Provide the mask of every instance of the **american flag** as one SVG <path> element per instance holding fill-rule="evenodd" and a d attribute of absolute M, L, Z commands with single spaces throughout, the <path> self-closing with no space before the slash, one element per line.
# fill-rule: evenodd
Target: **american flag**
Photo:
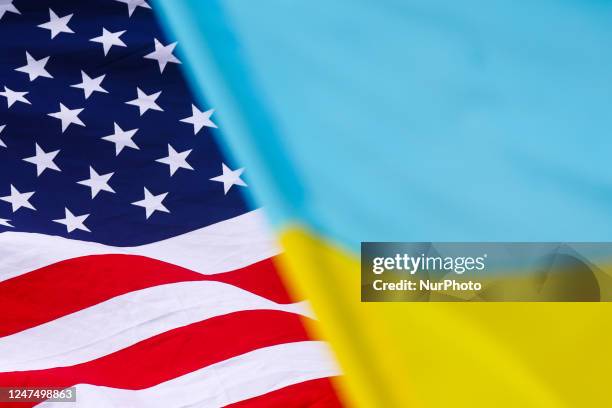
<path fill-rule="evenodd" d="M 225 157 L 217 145 L 217 112 L 203 100 L 195 100 L 181 72 L 180 46 L 161 31 L 151 5 L 142 0 L 0 0 L 0 387 L 76 387 L 77 403 L 42 402 L 41 406 L 118 407 L 334 407 L 339 405 L 329 381 L 338 372 L 326 344 L 306 334 L 302 320 L 312 318 L 306 303 L 290 299 L 273 266 L 278 249 L 260 210 L 247 205 L 248 174 Z"/>

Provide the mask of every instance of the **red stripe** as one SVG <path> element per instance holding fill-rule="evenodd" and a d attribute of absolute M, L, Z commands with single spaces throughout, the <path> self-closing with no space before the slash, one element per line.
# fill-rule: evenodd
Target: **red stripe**
<path fill-rule="evenodd" d="M 333 387 L 329 378 L 322 378 L 292 385 L 263 395 L 226 406 L 226 408 L 341 408 L 342 406 Z"/>
<path fill-rule="evenodd" d="M 263 347 L 287 343 L 309 340 L 300 317 L 290 313 L 265 310 L 239 312 L 217 317 L 175 329 L 150 338 L 116 352 L 91 361 L 73 366 L 31 371 L 0 373 L 0 386 L 24 387 L 28 386 L 67 387 L 82 383 L 87 384 L 134 390 L 148 388 L 207 366 Z"/>
<path fill-rule="evenodd" d="M 205 275 L 174 265 L 142 256 L 124 255 L 96 255 L 76 258 L 60 262 L 8 280 L 0 283 L 0 326 L 0 338 L 47 322 L 129 292 L 159 285 L 187 281 L 218 281 L 234 285 L 278 303 L 290 303 L 291 300 L 278 275 L 271 258 L 238 270 L 212 275 Z"/>

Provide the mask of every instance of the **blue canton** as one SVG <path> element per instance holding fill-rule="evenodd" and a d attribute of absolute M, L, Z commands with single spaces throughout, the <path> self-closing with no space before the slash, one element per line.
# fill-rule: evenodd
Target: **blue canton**
<path fill-rule="evenodd" d="M 241 169 L 237 169 L 223 157 L 215 140 L 217 113 L 203 101 L 196 101 L 181 72 L 180 44 L 174 44 L 161 30 L 147 1 L 95 0 L 32 1 L 15 0 L 0 2 L 0 184 L 0 231 L 21 231 L 63 236 L 117 246 L 132 246 L 154 242 L 191 231 L 244 213 L 249 210 L 243 195 L 245 185 Z"/>

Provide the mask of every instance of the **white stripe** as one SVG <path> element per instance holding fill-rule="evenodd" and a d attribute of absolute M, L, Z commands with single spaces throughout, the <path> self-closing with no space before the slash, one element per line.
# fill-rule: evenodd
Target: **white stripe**
<path fill-rule="evenodd" d="M 21 371 L 73 365 L 92 360 L 125 348 L 138 342 L 172 329 L 214 317 L 238 311 L 259 309 L 276 310 L 310 316 L 308 305 L 304 302 L 285 305 L 279 304 L 234 286 L 214 281 L 199 281 L 167 284 L 128 293 L 46 323 L 0 339 L 0 371 Z"/>
<path fill-rule="evenodd" d="M 174 379 L 143 390 L 127 390 L 84 384 L 76 385 L 76 403 L 43 403 L 38 406 L 48 408 L 72 408 L 76 407 L 99 408 L 117 407 L 124 408 L 146 407 L 151 408 L 190 407 L 220 407 L 268 393 L 287 386 L 310 380 L 338 375 L 338 371 L 326 344 L 322 342 L 308 341 L 306 342 L 288 343 L 259 349 L 215 364 Z"/>
<path fill-rule="evenodd" d="M 136 247 L 114 247 L 90 242 L 73 240 L 61 237 L 19 232 L 8 232 L 0 233 L 0 281 L 8 279 L 63 260 L 89 255 L 104 254 L 129 254 L 146 256 L 184 267 L 203 274 L 215 274 L 241 268 L 278 254 L 279 250 L 267 226 L 262 210 L 256 210 L 240 216 L 194 231 L 162 241 Z"/>

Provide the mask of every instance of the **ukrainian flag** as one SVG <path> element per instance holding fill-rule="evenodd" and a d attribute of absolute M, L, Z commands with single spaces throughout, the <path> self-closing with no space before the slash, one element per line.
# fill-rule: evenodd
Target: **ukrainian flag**
<path fill-rule="evenodd" d="M 182 46 L 188 74 L 202 96 L 213 102 L 225 132 L 227 148 L 245 167 L 255 186 L 255 201 L 264 203 L 286 251 L 285 270 L 294 287 L 311 297 L 324 334 L 332 343 L 345 373 L 341 386 L 347 403 L 360 407 L 610 407 L 609 372 L 612 362 L 611 304 L 600 303 L 360 303 L 359 254 L 360 241 L 612 241 L 612 2 L 605 0 L 461 0 L 309 0 L 157 0 L 159 14 Z"/>

